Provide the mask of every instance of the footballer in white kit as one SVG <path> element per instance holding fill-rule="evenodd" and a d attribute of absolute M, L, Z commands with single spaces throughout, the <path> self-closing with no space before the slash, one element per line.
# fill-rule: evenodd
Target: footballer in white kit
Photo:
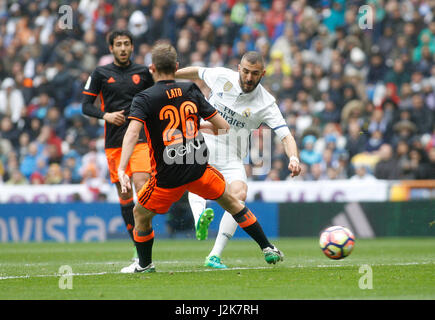
<path fill-rule="evenodd" d="M 248 52 L 242 58 L 237 72 L 227 68 L 219 67 L 215 68 L 189 67 L 181 69 L 176 73 L 176 78 L 181 78 L 193 80 L 202 79 L 211 90 L 208 100 L 229 124 L 231 128 L 228 134 L 211 134 L 203 133 L 209 152 L 209 163 L 218 169 L 224 176 L 231 193 L 242 202 L 246 201 L 247 187 L 247 177 L 243 161 L 248 154 L 249 143 L 252 130 L 258 129 L 263 123 L 271 128 L 282 142 L 286 153 L 289 159 L 289 169 L 294 177 L 300 174 L 301 169 L 299 165 L 297 146 L 274 98 L 260 83 L 265 72 L 263 59 L 258 52 Z M 226 268 L 221 259 L 221 255 L 228 241 L 234 234 L 237 228 L 237 224 L 229 212 L 225 212 L 220 223 L 219 230 L 213 249 L 205 260 L 205 266 L 216 268 Z M 213 209 L 206 209 L 206 200 L 189 192 L 189 200 L 195 220 L 196 235 L 199 240 L 207 239 L 208 227 L 214 216 Z"/>
<path fill-rule="evenodd" d="M 240 180 L 246 182 L 246 173 L 243 164 L 243 159 L 248 155 L 249 141 L 252 130 L 258 129 L 263 122 L 274 130 L 277 135 L 281 139 L 290 134 L 290 132 L 273 96 L 265 90 L 263 86 L 259 84 L 254 90 L 248 93 L 244 93 L 239 84 L 239 73 L 229 69 L 217 67 L 219 68 L 199 68 L 198 74 L 200 79 L 204 80 L 211 90 L 211 94 L 208 100 L 218 111 L 225 120 L 230 124 L 231 128 L 230 133 L 225 135 L 218 135 L 204 134 L 205 140 L 207 144 L 210 154 L 209 162 L 223 173 L 228 183 L 230 183 L 235 180 Z M 223 172 L 228 170 L 230 174 Z"/>

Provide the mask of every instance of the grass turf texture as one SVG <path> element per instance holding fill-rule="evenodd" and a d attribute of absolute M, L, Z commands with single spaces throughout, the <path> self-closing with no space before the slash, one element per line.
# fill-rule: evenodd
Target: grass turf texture
<path fill-rule="evenodd" d="M 225 250 L 223 260 L 230 268 L 226 270 L 213 270 L 201 266 L 214 241 L 178 240 L 165 240 L 156 238 L 153 250 L 153 260 L 158 272 L 151 274 L 119 274 L 120 269 L 129 264 L 132 253 L 132 244 L 126 241 L 95 243 L 0 243 L 0 299 L 130 299 L 163 300 L 214 300 L 219 299 L 238 300 L 343 299 L 435 299 L 435 238 L 388 238 L 368 240 L 358 239 L 353 253 L 344 260 L 336 261 L 326 258 L 320 250 L 317 239 L 285 238 L 277 239 L 273 242 L 285 253 L 285 262 L 270 266 L 264 261 L 263 254 L 252 240 L 232 240 Z M 70 266 L 74 275 L 71 290 L 59 288 L 60 279 L 59 268 L 63 265 Z M 370 265 L 374 281 L 372 289 L 359 289 L 360 278 L 369 274 L 359 272 L 362 265 Z"/>

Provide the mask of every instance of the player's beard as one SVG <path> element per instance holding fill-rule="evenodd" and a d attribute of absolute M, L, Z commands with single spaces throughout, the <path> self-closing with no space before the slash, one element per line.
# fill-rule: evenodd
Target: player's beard
<path fill-rule="evenodd" d="M 116 64 L 118 64 L 120 66 L 125 67 L 129 65 L 130 63 L 130 55 L 127 55 L 128 58 L 124 61 L 121 61 L 118 57 L 114 55 L 114 60 L 115 58 Z"/>
<path fill-rule="evenodd" d="M 261 80 L 261 78 L 255 83 L 252 81 L 248 83 L 243 81 L 241 76 L 239 76 L 239 81 L 241 85 L 241 88 L 244 93 L 249 93 L 253 91 L 257 87 Z M 253 88 L 249 90 L 246 90 L 244 87 L 247 85 L 250 85 L 250 88 Z"/>

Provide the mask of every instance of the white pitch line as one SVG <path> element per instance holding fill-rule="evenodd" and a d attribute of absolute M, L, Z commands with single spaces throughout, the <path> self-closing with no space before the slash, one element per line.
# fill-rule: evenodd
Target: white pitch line
<path fill-rule="evenodd" d="M 10 276 L 6 276 L 0 277 L 0 280 L 18 279 L 29 278 L 57 277 L 66 276 L 94 276 L 110 274 L 123 274 L 119 272 L 110 272 L 88 273 L 82 273 L 60 274 L 34 275 Z M 215 269 L 193 270 L 179 270 L 161 271 L 157 271 L 157 273 L 184 273 L 213 272 L 225 271 L 246 270 L 253 270 L 268 269 L 272 269 L 272 267 L 235 267 L 233 268 L 221 269 L 219 270 Z"/>
<path fill-rule="evenodd" d="M 76 276 L 94 276 L 112 274 L 121 274 L 121 272 L 109 272 L 87 273 L 58 274 L 34 275 L 8 276 L 0 276 L 0 280 L 19 279 L 41 278 L 46 277 Z M 211 272 L 227 271 L 246 270 L 256 270 L 273 269 L 273 267 L 232 267 L 234 268 L 220 269 L 209 269 L 187 270 L 179 270 L 159 271 L 156 272 L 160 273 L 188 273 Z M 285 266 L 285 268 L 324 268 L 347 267 L 358 267 L 362 264 L 343 264 L 319 265 L 313 266 L 303 265 L 299 265 Z M 369 264 L 373 267 L 382 266 L 399 266 L 422 265 L 435 264 L 435 261 L 428 261 L 426 262 L 410 262 L 383 264 Z M 169 261 L 160 261 L 159 263 L 169 263 Z"/>

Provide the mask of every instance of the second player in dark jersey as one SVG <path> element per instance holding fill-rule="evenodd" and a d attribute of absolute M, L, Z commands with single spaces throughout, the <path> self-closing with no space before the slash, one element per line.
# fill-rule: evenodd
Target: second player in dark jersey
<path fill-rule="evenodd" d="M 136 94 L 152 86 L 154 82 L 150 73 L 147 67 L 132 62 L 127 66 L 118 66 L 113 63 L 104 66 L 100 66 L 96 68 L 89 78 L 83 90 L 83 113 L 101 118 L 103 118 L 105 112 L 116 112 L 123 111 L 124 117 L 129 117 L 131 102 Z M 118 125 L 106 121 L 105 126 L 105 148 L 118 148 L 122 146 L 122 140 L 128 126 L 128 122 Z M 101 110 L 94 107 L 93 103 L 98 96 L 101 101 Z M 145 142 L 145 136 L 142 134 L 138 143 Z"/>
<path fill-rule="evenodd" d="M 88 79 L 83 90 L 83 99 L 82 110 L 85 115 L 105 120 L 105 150 L 111 181 L 116 185 L 120 202 L 122 216 L 129 234 L 133 240 L 134 219 L 133 214 L 134 201 L 133 192 L 122 193 L 117 173 L 117 169 L 122 149 L 122 142 L 128 126 L 127 116 L 130 112 L 131 102 L 136 94 L 154 84 L 153 79 L 147 67 L 132 62 L 130 58 L 134 48 L 132 35 L 127 30 L 115 30 L 108 35 L 108 44 L 114 60 L 111 64 L 97 67 Z M 151 171 L 148 146 L 143 131 L 135 146 L 134 155 L 128 163 L 126 174 L 132 177 L 136 191 L 140 189 L 148 181 Z M 94 101 L 99 97 L 101 104 L 101 108 L 94 107 Z"/>

